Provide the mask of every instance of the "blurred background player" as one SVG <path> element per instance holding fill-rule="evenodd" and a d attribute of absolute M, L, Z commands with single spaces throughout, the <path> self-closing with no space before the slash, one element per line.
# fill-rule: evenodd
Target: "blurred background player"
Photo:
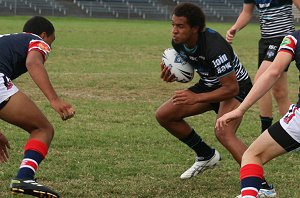
<path fill-rule="evenodd" d="M 231 43 L 235 37 L 236 33 L 246 26 L 251 20 L 256 5 L 259 12 L 259 18 L 261 34 L 261 38 L 259 41 L 258 68 L 255 78 L 255 82 L 270 65 L 274 59 L 277 53 L 277 51 L 282 40 L 285 36 L 295 31 L 294 19 L 292 13 L 292 6 L 293 2 L 300 9 L 300 0 L 244 0 L 243 8 L 235 24 L 227 31 L 226 40 Z M 288 95 L 288 88 L 287 75 L 285 71 L 281 76 L 272 89 L 272 94 L 270 91 L 258 101 L 260 112 L 261 128 L 261 132 L 271 126 L 273 118 L 272 111 L 272 95 L 273 95 L 278 105 L 280 115 L 284 115 L 289 108 L 290 102 Z M 289 64 L 285 70 L 287 72 Z"/>
<path fill-rule="evenodd" d="M 195 163 L 180 176 L 181 179 L 188 179 L 209 168 L 211 168 L 218 164 L 221 158 L 219 152 L 208 145 L 184 119 L 184 118 L 204 113 L 208 111 L 215 111 L 217 118 L 239 106 L 248 93 L 252 86 L 251 80 L 247 72 L 233 51 L 232 47 L 228 43 L 220 34 L 213 30 L 205 27 L 205 16 L 201 9 L 196 5 L 189 3 L 183 3 L 176 6 L 173 12 L 172 21 L 172 44 L 174 48 L 181 56 L 186 61 L 192 65 L 200 76 L 199 82 L 186 90 L 182 90 L 176 91 L 174 96 L 159 107 L 156 113 L 156 118 L 160 125 L 185 144 L 195 151 L 196 155 Z M 237 129 L 242 119 L 239 119 L 232 122 L 221 131 L 215 131 L 215 134 L 220 143 L 228 150 L 236 161 L 240 164 L 242 156 L 247 147 L 236 135 Z M 161 64 L 162 69 L 161 74 L 162 79 L 167 82 L 171 82 L 175 81 L 174 75 L 170 75 L 170 67 L 165 67 Z M 265 191 L 275 193 L 274 189 L 269 189 Z"/>
<path fill-rule="evenodd" d="M 52 108 L 59 113 L 60 117 L 64 120 L 74 117 L 75 109 L 69 104 L 60 99 L 56 93 L 50 81 L 46 70 L 44 64 L 51 50 L 51 45 L 55 39 L 55 30 L 52 23 L 48 20 L 39 16 L 35 16 L 27 21 L 23 28 L 23 33 L 2 35 L 0 36 L 0 118 L 5 121 L 23 129 L 30 134 L 24 149 L 24 157 L 22 161 L 18 172 L 15 178 L 11 180 L 10 189 L 15 193 L 20 193 L 27 194 L 39 197 L 45 197 L 56 198 L 60 195 L 53 190 L 36 182 L 34 177 L 40 163 L 46 156 L 51 142 L 54 135 L 54 128 L 48 120 L 30 98 L 17 88 L 12 81 L 27 71 L 48 100 Z M 2 156 L 1 162 L 7 161 L 7 148 L 9 148 L 8 142 L 1 135 L 0 140 L 2 152 L 0 156 Z"/>
<path fill-rule="evenodd" d="M 281 119 L 262 133 L 250 146 L 245 152 L 243 156 L 240 173 L 241 185 L 242 198 L 257 197 L 259 191 L 261 187 L 262 178 L 264 177 L 263 165 L 274 158 L 285 153 L 300 147 L 300 89 L 299 87 L 298 101 L 296 105 L 294 104 L 290 105 L 289 109 Z M 300 32 L 299 30 L 287 36 L 283 40 L 276 57 L 265 73 L 264 72 L 254 85 L 250 92 L 245 99 L 237 109 L 224 115 L 217 120 L 216 126 L 217 130 L 222 130 L 222 128 L 227 126 L 232 121 L 241 119 L 246 111 L 274 86 L 291 61 L 295 60 L 298 70 L 300 70 Z"/>

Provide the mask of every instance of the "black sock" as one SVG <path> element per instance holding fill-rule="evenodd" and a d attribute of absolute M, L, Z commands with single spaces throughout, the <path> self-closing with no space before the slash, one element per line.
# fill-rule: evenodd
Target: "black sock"
<path fill-rule="evenodd" d="M 204 142 L 198 134 L 193 130 L 192 130 L 191 134 L 190 134 L 185 138 L 179 140 L 181 141 L 187 145 L 195 151 L 198 157 L 204 157 L 204 161 L 206 158 L 210 158 L 213 153 L 214 150 Z"/>
<path fill-rule="evenodd" d="M 270 189 L 271 188 L 267 181 L 264 179 L 263 179 L 261 188 L 264 189 Z"/>
<path fill-rule="evenodd" d="M 266 117 L 260 116 L 261 124 L 261 132 L 263 132 L 267 129 L 272 125 L 273 118 L 271 117 Z"/>

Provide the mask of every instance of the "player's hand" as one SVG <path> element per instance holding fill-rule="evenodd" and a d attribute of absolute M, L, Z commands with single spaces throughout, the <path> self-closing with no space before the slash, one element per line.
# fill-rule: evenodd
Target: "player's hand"
<path fill-rule="evenodd" d="M 225 114 L 219 118 L 217 119 L 215 127 L 217 131 L 219 130 L 223 130 L 224 128 L 224 127 L 228 126 L 228 123 L 232 121 L 243 117 L 244 113 L 245 112 L 243 112 L 238 108 L 234 110 Z"/>
<path fill-rule="evenodd" d="M 8 149 L 10 149 L 10 145 L 6 137 L 0 132 L 0 163 L 7 162 L 9 157 L 8 153 Z"/>
<path fill-rule="evenodd" d="M 178 90 L 180 91 L 175 91 L 175 95 L 172 98 L 172 100 L 173 104 L 178 105 L 192 105 L 197 103 L 197 94 L 189 90 Z"/>
<path fill-rule="evenodd" d="M 62 119 L 62 120 L 66 120 L 71 118 L 74 117 L 75 113 L 75 109 L 69 104 L 63 101 L 63 100 L 58 99 L 56 100 L 51 101 L 51 105 L 54 110 L 57 111 Z"/>
<path fill-rule="evenodd" d="M 232 43 L 233 40 L 237 32 L 237 29 L 233 28 L 231 28 L 227 31 L 226 36 L 226 40 L 228 43 Z"/>
<path fill-rule="evenodd" d="M 176 79 L 173 73 L 172 75 L 170 71 L 171 69 L 170 67 L 166 67 L 162 62 L 160 63 L 161 69 L 161 73 L 160 75 L 161 79 L 162 79 L 167 82 L 172 82 L 176 81 Z"/>

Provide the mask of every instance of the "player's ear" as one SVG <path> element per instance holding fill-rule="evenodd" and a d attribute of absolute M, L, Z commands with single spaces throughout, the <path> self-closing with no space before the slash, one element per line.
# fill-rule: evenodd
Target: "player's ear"
<path fill-rule="evenodd" d="M 199 33 L 200 31 L 200 27 L 198 26 L 194 26 L 193 25 L 192 30 L 194 33 Z"/>
<path fill-rule="evenodd" d="M 47 33 L 46 32 L 42 32 L 39 36 L 44 40 L 47 36 Z"/>

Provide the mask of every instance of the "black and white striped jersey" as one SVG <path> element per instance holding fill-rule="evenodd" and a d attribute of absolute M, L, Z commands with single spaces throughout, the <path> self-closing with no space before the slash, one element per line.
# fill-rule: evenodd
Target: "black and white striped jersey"
<path fill-rule="evenodd" d="M 210 28 L 206 28 L 203 32 L 199 33 L 199 38 L 197 42 L 195 49 L 191 51 L 184 46 L 184 44 L 177 44 L 172 41 L 172 44 L 175 50 L 179 53 L 182 58 L 193 66 L 196 71 L 200 76 L 200 82 L 204 84 L 209 87 L 220 87 L 219 77 L 220 78 L 232 72 L 235 72 L 237 80 L 240 84 L 249 79 L 248 73 L 239 60 L 239 59 L 234 52 L 230 44 L 218 33 Z"/>
<path fill-rule="evenodd" d="M 255 4 L 259 12 L 260 27 L 261 33 L 261 37 L 267 39 L 265 38 L 283 37 L 295 31 L 294 19 L 293 16 L 292 11 L 292 7 L 293 1 L 291 0 L 244 0 L 244 3 L 251 3 Z"/>

